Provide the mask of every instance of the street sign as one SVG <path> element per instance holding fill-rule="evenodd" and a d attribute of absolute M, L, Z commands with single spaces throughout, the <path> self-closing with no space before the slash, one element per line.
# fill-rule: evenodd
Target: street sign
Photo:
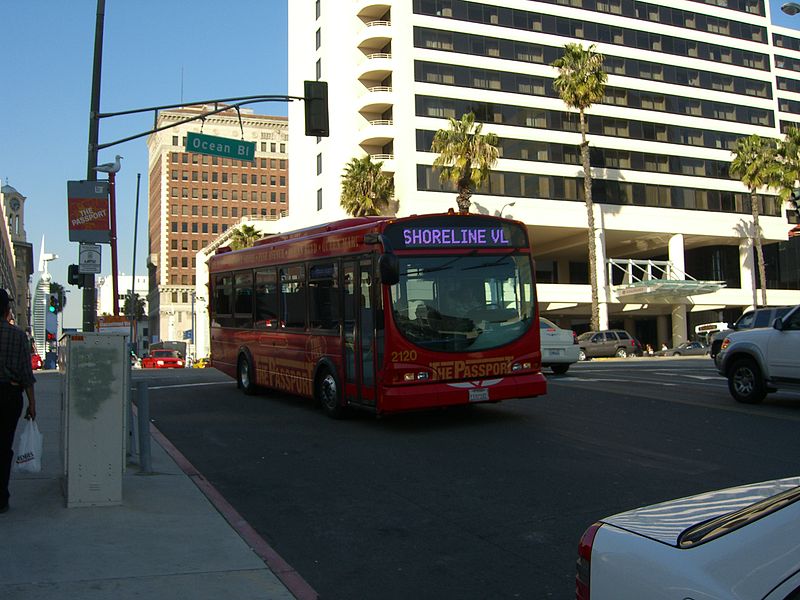
<path fill-rule="evenodd" d="M 247 161 L 254 161 L 255 157 L 255 142 L 250 142 L 239 140 L 189 132 L 187 136 L 186 147 L 186 151 Z"/>
<path fill-rule="evenodd" d="M 101 248 L 100 244 L 93 244 L 81 243 L 79 247 L 79 273 L 84 274 L 99 274 L 101 271 Z"/>
<path fill-rule="evenodd" d="M 191 329 L 187 329 L 189 330 L 184 330 L 183 335 L 183 339 L 189 340 L 192 341 L 193 339 L 193 330 Z"/>
<path fill-rule="evenodd" d="M 69 242 L 109 243 L 111 236 L 108 181 L 68 181 L 68 210 Z"/>

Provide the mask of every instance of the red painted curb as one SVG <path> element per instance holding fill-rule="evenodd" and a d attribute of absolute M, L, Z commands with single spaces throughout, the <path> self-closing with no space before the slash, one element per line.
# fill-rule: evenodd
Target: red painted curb
<path fill-rule="evenodd" d="M 293 596 L 298 600 L 319 600 L 319 595 L 252 527 L 230 504 L 216 489 L 158 429 L 154 424 L 150 423 L 150 431 L 151 435 L 184 472 L 197 486 L 231 526 L 281 581 Z"/>

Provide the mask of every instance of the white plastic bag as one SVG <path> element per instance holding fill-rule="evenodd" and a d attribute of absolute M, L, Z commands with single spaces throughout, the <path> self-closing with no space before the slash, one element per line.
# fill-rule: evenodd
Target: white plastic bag
<path fill-rule="evenodd" d="M 41 471 L 41 461 L 43 438 L 34 419 L 25 419 L 21 429 L 17 445 L 14 452 L 15 456 L 14 471 L 24 473 L 37 473 Z"/>

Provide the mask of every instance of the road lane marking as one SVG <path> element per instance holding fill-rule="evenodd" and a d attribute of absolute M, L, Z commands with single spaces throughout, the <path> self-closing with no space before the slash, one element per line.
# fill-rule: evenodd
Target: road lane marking
<path fill-rule="evenodd" d="M 231 382 L 224 381 L 222 382 L 213 382 L 201 383 L 181 384 L 168 385 L 154 386 L 148 386 L 148 390 L 156 390 L 176 388 L 195 387 L 201 386 L 216 385 L 230 385 L 236 382 L 231 381 Z"/>

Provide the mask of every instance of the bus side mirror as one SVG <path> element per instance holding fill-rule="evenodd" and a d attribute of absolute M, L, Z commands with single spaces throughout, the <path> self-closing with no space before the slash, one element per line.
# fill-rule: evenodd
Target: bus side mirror
<path fill-rule="evenodd" d="M 399 259 L 394 253 L 383 253 L 380 257 L 378 263 L 381 282 L 386 285 L 396 285 L 399 281 Z"/>

